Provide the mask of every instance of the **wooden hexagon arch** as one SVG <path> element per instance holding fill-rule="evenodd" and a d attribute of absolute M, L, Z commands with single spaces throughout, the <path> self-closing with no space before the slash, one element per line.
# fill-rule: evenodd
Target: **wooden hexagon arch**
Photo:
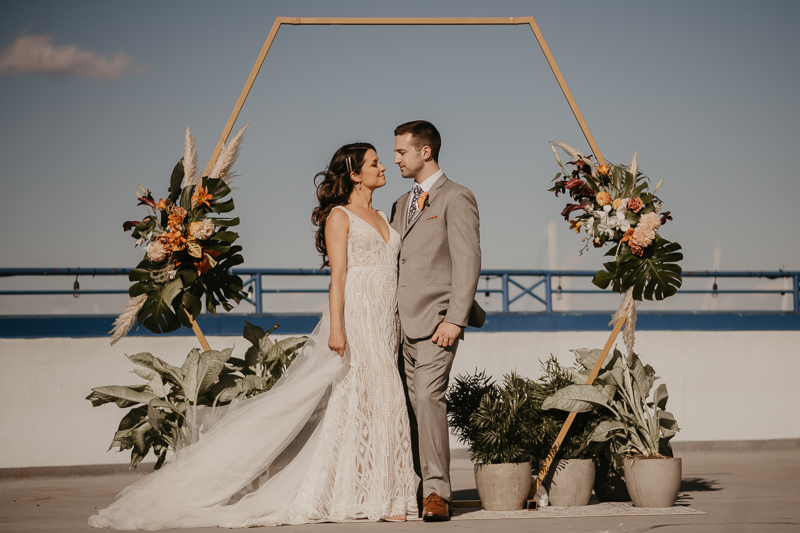
<path fill-rule="evenodd" d="M 290 25 L 486 25 L 529 25 L 532 30 L 579 125 L 599 164 L 606 164 L 603 157 L 542 34 L 534 18 L 533 16 L 514 18 L 315 18 L 277 17 L 271 29 L 221 135 L 204 173 L 209 173 L 224 144 L 228 138 L 274 40 L 281 26 L 285 24 Z"/>
<path fill-rule="evenodd" d="M 597 161 L 601 164 L 606 163 L 534 18 L 531 16 L 515 18 L 313 18 L 277 17 L 262 48 L 216 146 L 204 173 L 208 174 L 228 138 L 280 27 L 285 24 L 298 25 L 520 25 L 528 24 L 532 30 L 559 85 Z M 534 497 L 547 474 L 553 460 L 577 413 L 571 412 L 565 422 L 539 473 L 530 493 L 530 498 Z M 587 382 L 592 384 L 626 319 L 626 314 L 618 320 Z M 205 350 L 210 349 L 197 324 L 193 322 L 193 328 Z M 531 499 L 528 503 L 528 509 L 536 509 L 535 501 Z M 457 502 L 471 506 L 470 502 Z"/>

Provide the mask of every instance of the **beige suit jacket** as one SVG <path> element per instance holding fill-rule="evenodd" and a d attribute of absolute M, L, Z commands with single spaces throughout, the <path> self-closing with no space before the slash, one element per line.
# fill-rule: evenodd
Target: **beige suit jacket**
<path fill-rule="evenodd" d="M 399 259 L 398 304 L 401 326 L 406 336 L 415 339 L 424 338 L 433 334 L 439 323 L 443 320 L 464 327 L 468 325 L 478 327 L 483 325 L 485 313 L 474 300 L 480 273 L 481 261 L 479 215 L 476 199 L 471 191 L 442 175 L 434 184 L 428 194 L 427 204 L 408 225 L 407 221 L 408 205 L 411 192 L 404 194 L 394 203 L 391 213 L 391 225 L 403 238 Z"/>

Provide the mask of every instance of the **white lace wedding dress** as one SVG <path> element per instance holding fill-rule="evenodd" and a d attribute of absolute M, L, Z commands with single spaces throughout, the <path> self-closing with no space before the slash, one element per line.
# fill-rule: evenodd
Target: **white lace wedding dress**
<path fill-rule="evenodd" d="M 371 225 L 339 206 L 350 218 L 347 255 L 348 264 L 344 308 L 344 322 L 347 344 L 344 359 L 328 349 L 329 321 L 327 310 L 303 350 L 281 380 L 270 391 L 235 405 L 212 428 L 202 427 L 199 442 L 186 447 L 160 469 L 124 489 L 112 505 L 89 518 L 90 526 L 117 529 L 158 529 L 207 526 L 244 527 L 357 519 L 379 520 L 418 512 L 408 419 L 403 388 L 397 369 L 399 327 L 396 308 L 397 260 L 401 238 L 391 227 L 388 244 Z"/>

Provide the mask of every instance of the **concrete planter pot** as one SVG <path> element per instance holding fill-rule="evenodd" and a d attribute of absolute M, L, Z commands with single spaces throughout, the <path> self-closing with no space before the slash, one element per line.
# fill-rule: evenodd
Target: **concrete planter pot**
<path fill-rule="evenodd" d="M 567 460 L 560 460 L 552 465 L 547 477 L 543 483 L 548 493 L 549 505 L 561 507 L 576 506 L 583 506 L 587 505 L 591 496 L 595 480 L 596 468 L 594 459 L 571 459 Z"/>
<path fill-rule="evenodd" d="M 532 471 L 530 462 L 482 465 L 484 464 L 474 464 L 474 471 L 477 490 L 484 509 L 490 511 L 503 511 L 520 510 L 524 508 L 531 487 L 532 477 Z"/>
<path fill-rule="evenodd" d="M 680 458 L 633 459 L 627 458 L 624 461 L 624 469 L 627 488 L 635 507 L 670 507 L 674 505 L 680 486 L 682 470 L 682 463 Z"/>

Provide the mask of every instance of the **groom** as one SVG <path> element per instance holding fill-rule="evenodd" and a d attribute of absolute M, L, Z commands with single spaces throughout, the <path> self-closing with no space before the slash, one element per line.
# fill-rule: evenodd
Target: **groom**
<path fill-rule="evenodd" d="M 399 198 L 392 207 L 391 225 L 403 238 L 399 259 L 398 304 L 402 333 L 400 366 L 407 393 L 411 421 L 415 469 L 422 482 L 422 516 L 425 521 L 450 520 L 452 498 L 449 472 L 450 456 L 445 394 L 454 357 L 465 326 L 481 327 L 486 314 L 474 300 L 480 272 L 481 259 L 478 206 L 472 191 L 447 179 L 437 164 L 442 139 L 436 128 L 428 121 L 412 121 L 395 128 L 395 163 L 399 165 L 403 177 L 415 180 L 413 189 Z"/>

